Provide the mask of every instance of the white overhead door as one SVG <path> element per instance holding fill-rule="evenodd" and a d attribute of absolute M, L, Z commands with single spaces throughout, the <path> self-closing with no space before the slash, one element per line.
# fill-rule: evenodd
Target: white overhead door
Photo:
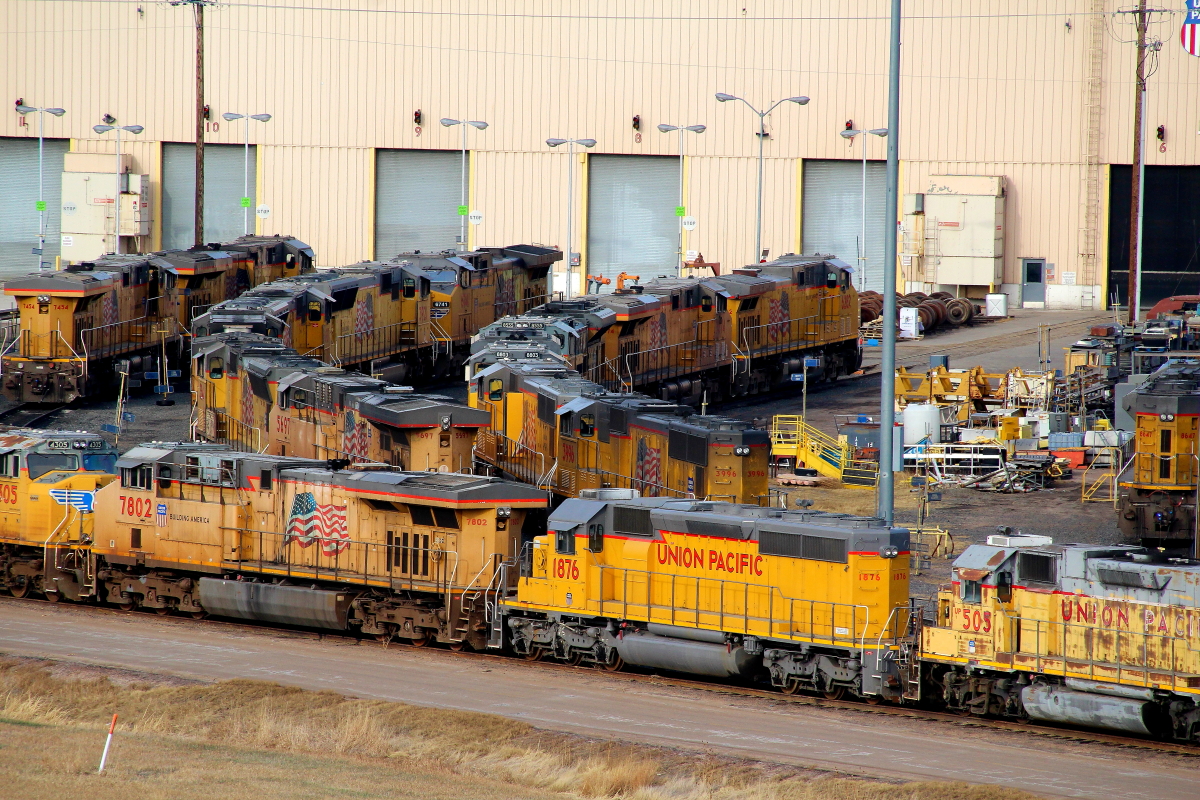
<path fill-rule="evenodd" d="M 822 160 L 805 160 L 803 169 L 803 253 L 832 254 L 853 266 L 856 271 L 854 282 L 859 289 L 882 290 L 886 168 L 885 162 L 866 162 L 866 211 L 865 274 L 862 260 L 863 178 L 862 161 Z"/>
<path fill-rule="evenodd" d="M 375 255 L 376 259 L 387 259 L 406 252 L 437 252 L 456 248 L 461 226 L 458 210 L 461 197 L 461 153 L 452 151 L 376 150 Z"/>
<path fill-rule="evenodd" d="M 675 213 L 678 202 L 679 159 L 670 157 L 609 155 L 595 155 L 588 158 L 587 272 L 613 279 L 607 290 L 615 289 L 615 277 L 622 271 L 639 276 L 645 281 L 661 275 L 673 276 L 677 273 L 679 220 Z"/>
<path fill-rule="evenodd" d="M 205 188 L 204 207 L 204 243 L 228 242 L 245 234 L 247 215 L 250 234 L 255 228 L 254 208 L 246 215 L 241 204 L 241 197 L 250 196 L 252 204 L 256 195 L 256 146 L 249 147 L 249 167 L 247 171 L 244 145 L 204 145 Z M 195 181 L 195 144 L 163 143 L 162 205 L 162 245 L 164 249 L 184 249 L 194 245 Z M 247 172 L 249 181 L 249 193 L 244 194 Z"/>
<path fill-rule="evenodd" d="M 38 139 L 0 138 L 0 279 L 37 271 L 40 257 L 32 252 L 38 245 L 39 213 L 36 205 L 39 195 L 39 172 Z M 43 196 L 46 203 L 45 216 L 45 247 L 40 259 L 53 267 L 55 256 L 60 253 L 60 225 L 62 172 L 69 141 L 44 139 Z M 31 124 L 36 124 L 36 116 L 31 116 Z"/>

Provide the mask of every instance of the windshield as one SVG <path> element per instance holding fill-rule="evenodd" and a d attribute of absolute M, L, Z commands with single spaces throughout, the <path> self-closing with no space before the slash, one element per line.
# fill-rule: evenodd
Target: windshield
<path fill-rule="evenodd" d="M 27 466 L 29 478 L 34 480 L 52 471 L 74 471 L 78 469 L 78 455 L 62 453 L 34 453 L 27 456 Z"/>
<path fill-rule="evenodd" d="M 90 471 L 97 471 L 115 474 L 116 468 L 117 454 L 84 454 L 83 459 L 84 469 Z"/>

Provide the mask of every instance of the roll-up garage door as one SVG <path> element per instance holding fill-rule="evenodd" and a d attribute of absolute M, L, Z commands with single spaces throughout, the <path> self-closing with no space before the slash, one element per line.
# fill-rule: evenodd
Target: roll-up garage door
<path fill-rule="evenodd" d="M 31 252 L 38 244 L 39 214 L 36 206 L 39 192 L 38 139 L 0 138 L 0 280 L 38 270 L 39 257 Z M 55 258 L 60 252 L 61 185 L 64 156 L 68 149 L 68 141 L 44 139 L 43 188 L 42 196 L 46 203 L 45 218 L 45 245 L 41 260 L 53 266 Z M 36 124 L 36 117 L 30 117 L 31 124 Z"/>
<path fill-rule="evenodd" d="M 589 156 L 587 247 L 587 272 L 610 278 L 614 282 L 605 289 L 615 289 L 615 278 L 622 271 L 637 275 L 645 282 L 660 275 L 675 276 L 678 257 L 678 219 L 675 214 L 679 189 L 679 159 L 669 157 L 609 155 Z"/>
<path fill-rule="evenodd" d="M 458 209 L 461 197 L 461 152 L 406 150 L 377 150 L 376 160 L 375 257 L 379 259 L 391 258 L 400 253 L 417 251 L 434 252 L 456 248 L 461 224 Z"/>
<path fill-rule="evenodd" d="M 246 234 L 245 217 L 241 204 L 246 176 L 244 146 L 205 144 L 204 243 L 227 242 Z M 164 249 L 182 249 L 194 245 L 195 175 L 195 144 L 163 143 L 162 207 L 162 245 Z M 252 145 L 249 149 L 249 196 L 253 204 L 256 195 L 256 147 Z M 255 217 L 253 207 L 249 215 L 249 233 L 255 230 Z"/>
<path fill-rule="evenodd" d="M 803 170 L 803 252 L 832 254 L 856 268 L 855 284 L 859 289 L 882 290 L 883 270 L 886 163 L 867 161 L 865 276 L 860 259 L 862 231 L 862 161 L 805 160 Z"/>

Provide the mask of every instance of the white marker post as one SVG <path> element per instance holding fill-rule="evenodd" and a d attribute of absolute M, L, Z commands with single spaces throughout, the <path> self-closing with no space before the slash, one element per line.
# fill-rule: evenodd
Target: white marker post
<path fill-rule="evenodd" d="M 110 747 L 118 716 L 114 712 L 103 751 L 102 756 L 97 774 L 101 774 L 103 772 Z"/>

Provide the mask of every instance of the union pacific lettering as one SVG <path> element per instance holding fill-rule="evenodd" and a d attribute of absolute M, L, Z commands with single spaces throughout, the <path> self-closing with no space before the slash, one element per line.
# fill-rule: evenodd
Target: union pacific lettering
<path fill-rule="evenodd" d="M 1099 624 L 1102 628 L 1130 629 L 1131 609 L 1120 605 L 1113 605 L 1064 597 L 1061 601 L 1060 614 L 1063 621 L 1091 625 Z M 1179 638 L 1193 639 L 1200 635 L 1200 618 L 1189 611 L 1148 608 L 1133 611 L 1133 619 L 1140 619 L 1146 633 Z"/>
<path fill-rule="evenodd" d="M 738 574 L 762 576 L 762 556 L 689 546 L 656 543 L 656 555 L 659 565 L 679 565 L 684 567 Z"/>

